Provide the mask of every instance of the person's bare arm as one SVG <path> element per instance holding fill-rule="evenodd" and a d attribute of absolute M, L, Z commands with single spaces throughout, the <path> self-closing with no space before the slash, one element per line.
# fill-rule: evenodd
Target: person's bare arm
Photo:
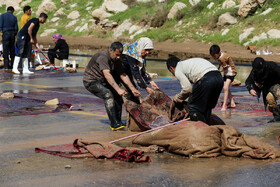
<path fill-rule="evenodd" d="M 31 44 L 32 44 L 36 47 L 39 52 L 40 50 L 40 48 L 38 43 L 37 42 L 36 34 L 33 38 L 32 33 L 35 26 L 34 22 L 33 24 L 32 22 L 28 28 L 28 33 L 30 37 L 30 40 Z"/>
<path fill-rule="evenodd" d="M 125 90 L 119 87 L 117 83 L 115 81 L 113 77 L 110 72 L 110 70 L 104 69 L 103 71 L 102 69 L 103 75 L 104 73 L 105 78 L 109 84 L 113 87 L 120 96 L 126 95 L 127 94 Z"/>
<path fill-rule="evenodd" d="M 132 92 L 134 96 L 139 96 L 142 94 L 134 87 L 129 78 L 126 74 L 121 74 L 120 77 L 123 81 L 129 88 Z"/>

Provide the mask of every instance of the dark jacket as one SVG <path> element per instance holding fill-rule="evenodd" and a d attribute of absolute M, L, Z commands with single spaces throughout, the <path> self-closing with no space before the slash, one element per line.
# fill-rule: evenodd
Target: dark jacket
<path fill-rule="evenodd" d="M 135 81 L 136 79 L 137 85 L 141 88 L 145 89 L 147 88 L 147 84 L 149 84 L 152 80 L 148 73 L 147 74 L 145 67 L 145 63 L 141 69 L 138 66 L 138 60 L 134 58 L 124 54 L 122 54 L 120 59 L 122 63 L 123 68 L 125 72 L 129 77 L 132 82 L 134 77 Z"/>
<path fill-rule="evenodd" d="M 269 61 L 265 61 L 263 64 L 263 68 L 258 71 L 256 71 L 252 69 L 249 76 L 248 77 L 245 82 L 245 86 L 246 86 L 249 92 L 250 92 L 251 89 L 254 89 L 257 93 L 259 98 L 261 93 L 262 93 L 265 106 L 266 106 L 267 102 L 266 101 L 266 96 L 268 93 L 271 87 L 276 84 L 280 84 L 280 67 L 274 62 Z"/>
<path fill-rule="evenodd" d="M 16 16 L 15 16 L 10 12 L 9 11 L 1 15 L 0 20 L 0 31 L 1 29 L 3 33 L 6 31 L 14 31 L 16 34 L 18 31 L 18 27 L 17 20 Z"/>
<path fill-rule="evenodd" d="M 56 44 L 54 48 L 49 49 L 49 51 L 57 52 L 55 51 L 59 50 L 57 51 L 66 55 L 64 56 L 67 56 L 66 60 L 68 58 L 69 54 L 69 47 L 65 40 L 63 39 L 59 39 Z"/>

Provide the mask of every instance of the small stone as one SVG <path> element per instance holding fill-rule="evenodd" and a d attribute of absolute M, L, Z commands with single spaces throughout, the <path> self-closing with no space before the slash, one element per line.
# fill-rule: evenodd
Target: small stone
<path fill-rule="evenodd" d="M 17 164 L 21 164 L 21 161 L 17 161 Z"/>
<path fill-rule="evenodd" d="M 65 165 L 65 169 L 71 169 L 71 166 L 69 165 Z"/>
<path fill-rule="evenodd" d="M 54 98 L 56 99 L 49 100 L 45 102 L 45 105 L 58 105 L 59 103 L 59 102 L 58 98 Z"/>
<path fill-rule="evenodd" d="M 3 99 L 10 99 L 14 98 L 14 94 L 11 92 L 5 92 L 7 93 L 3 93 L 0 97 Z"/>

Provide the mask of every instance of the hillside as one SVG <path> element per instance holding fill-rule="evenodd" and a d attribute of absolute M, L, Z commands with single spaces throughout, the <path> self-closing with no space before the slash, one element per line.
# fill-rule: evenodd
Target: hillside
<path fill-rule="evenodd" d="M 134 40 L 142 36 L 147 36 L 158 42 L 169 40 L 176 42 L 182 42 L 190 40 L 195 40 L 201 42 L 208 42 L 220 44 L 228 42 L 240 45 L 271 46 L 279 46 L 280 40 L 275 34 L 280 33 L 280 14 L 278 13 L 280 6 L 280 1 L 274 0 L 226 0 L 227 2 L 236 4 L 233 6 L 225 5 L 225 0 L 217 0 L 213 1 L 207 0 L 181 0 L 180 10 L 175 13 L 172 18 L 168 19 L 170 11 L 177 1 L 173 0 L 125 0 L 121 1 L 128 7 L 124 10 L 115 10 L 118 6 L 111 9 L 107 8 L 100 17 L 93 17 L 93 12 L 101 7 L 103 0 L 43 0 L 45 1 L 34 0 L 20 1 L 22 0 L 8 1 L 2 0 L 0 3 L 0 13 L 6 12 L 6 5 L 13 5 L 16 9 L 15 14 L 19 20 L 23 13 L 21 8 L 25 5 L 30 5 L 32 8 L 32 18 L 38 14 L 38 9 L 45 11 L 49 16 L 48 22 L 41 26 L 39 33 L 43 36 L 51 35 L 52 33 L 59 32 L 66 36 L 88 36 L 88 35 L 100 38 L 118 38 L 122 40 Z M 259 5 L 245 17 L 241 17 L 238 13 L 241 1 L 259 1 L 263 2 L 262 6 Z M 220 16 L 227 12 L 235 21 L 227 21 L 224 23 L 220 23 Z M 47 3 L 45 8 L 41 6 L 42 2 Z M 102 18 L 103 14 L 108 14 L 109 17 Z M 118 0 L 106 0 L 110 3 Z M 128 29 L 124 23 L 129 23 Z M 273 35 L 269 34 L 273 31 L 275 31 Z"/>

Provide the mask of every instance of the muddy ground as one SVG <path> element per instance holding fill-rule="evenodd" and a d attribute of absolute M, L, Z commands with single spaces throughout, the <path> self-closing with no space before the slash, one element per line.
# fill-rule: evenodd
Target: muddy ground
<path fill-rule="evenodd" d="M 167 58 L 169 54 L 177 55 L 180 59 L 185 59 L 193 57 L 200 57 L 211 60 L 209 53 L 209 48 L 214 43 L 203 43 L 195 41 L 187 41 L 180 43 L 176 43 L 171 41 L 159 42 L 154 42 L 154 48 L 152 55 L 155 58 Z M 115 41 L 114 39 L 106 39 L 96 38 L 92 36 L 81 36 L 77 37 L 71 36 L 66 36 L 64 37 L 71 48 L 78 49 L 104 49 L 108 47 L 111 43 Z M 246 47 L 235 44 L 229 43 L 220 44 L 221 49 L 231 55 L 231 56 L 235 62 L 251 62 L 257 56 L 251 53 Z M 273 52 L 274 55 L 259 55 L 266 60 L 273 61 L 280 63 L 280 46 L 274 47 L 270 46 L 266 46 L 261 48 L 256 49 L 262 51 L 263 49 L 266 51 L 268 50 Z M 45 37 L 39 37 L 38 40 L 39 44 L 46 45 L 54 45 L 51 36 Z M 124 40 L 120 42 L 125 42 Z"/>

